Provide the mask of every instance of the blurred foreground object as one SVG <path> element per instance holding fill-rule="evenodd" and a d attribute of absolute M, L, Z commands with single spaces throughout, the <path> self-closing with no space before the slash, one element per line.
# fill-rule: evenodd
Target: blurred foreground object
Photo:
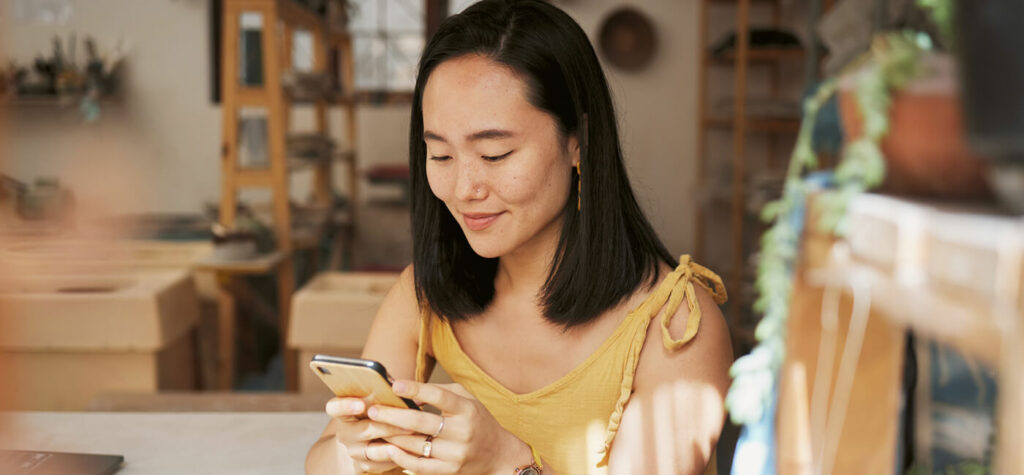
<path fill-rule="evenodd" d="M 1024 3 L 1019 0 L 958 0 L 956 4 L 956 36 L 962 86 L 964 115 L 969 143 L 973 150 L 990 161 L 992 171 L 990 176 L 993 187 L 1005 204 L 1018 213 L 1024 213 L 1024 86 Z"/>

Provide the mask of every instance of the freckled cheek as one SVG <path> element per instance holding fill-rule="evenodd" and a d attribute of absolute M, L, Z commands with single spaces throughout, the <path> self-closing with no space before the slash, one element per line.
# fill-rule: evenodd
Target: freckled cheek
<path fill-rule="evenodd" d="M 512 174 L 504 177 L 495 183 L 495 190 L 504 203 L 512 205 L 518 205 L 526 203 L 538 197 L 537 195 L 540 190 L 533 181 L 526 177 L 516 174 Z"/>
<path fill-rule="evenodd" d="M 516 205 L 534 205 L 551 200 L 556 200 L 565 193 L 565 186 L 560 184 L 557 177 L 553 177 L 550 173 L 537 173 L 528 175 L 522 175 L 518 174 L 506 177 L 497 185 L 498 191 L 505 203 Z"/>
<path fill-rule="evenodd" d="M 443 201 L 449 201 L 451 194 L 452 186 L 451 178 L 449 174 L 439 169 L 428 164 L 426 168 L 426 173 L 429 186 L 433 194 L 439 199 Z"/>

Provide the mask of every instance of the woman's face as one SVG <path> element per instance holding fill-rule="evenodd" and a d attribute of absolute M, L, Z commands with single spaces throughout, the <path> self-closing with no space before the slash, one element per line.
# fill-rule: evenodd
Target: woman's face
<path fill-rule="evenodd" d="M 577 140 L 573 137 L 561 139 L 555 118 L 527 101 L 527 84 L 509 68 L 480 55 L 467 55 L 443 62 L 432 72 L 424 89 L 422 101 L 427 178 L 432 191 L 447 207 L 461 227 L 474 251 L 482 257 L 497 257 L 557 241 L 561 228 L 561 216 L 569 195 L 572 169 L 579 160 Z"/>

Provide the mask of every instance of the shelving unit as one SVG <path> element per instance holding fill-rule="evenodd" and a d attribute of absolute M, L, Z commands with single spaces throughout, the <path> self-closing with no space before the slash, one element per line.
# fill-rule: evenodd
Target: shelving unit
<path fill-rule="evenodd" d="M 747 130 L 754 132 L 791 134 L 795 134 L 799 131 L 800 123 L 800 119 L 782 118 L 748 118 L 746 121 Z M 735 127 L 735 123 L 732 117 L 712 116 L 708 116 L 704 118 L 704 127 L 707 129 L 731 129 Z"/>
<path fill-rule="evenodd" d="M 799 130 L 800 120 L 795 116 L 750 115 L 747 94 L 752 66 L 769 68 L 770 88 L 772 96 L 779 94 L 780 82 L 779 68 L 783 63 L 805 61 L 807 53 L 803 48 L 785 47 L 765 47 L 751 48 L 749 42 L 751 8 L 753 4 L 770 6 L 773 27 L 781 26 L 781 0 L 700 0 L 700 56 L 698 87 L 697 175 L 702 186 L 714 188 L 715 181 L 708 178 L 708 134 L 713 131 L 731 132 L 731 168 L 730 179 L 731 199 L 727 200 L 730 226 L 729 252 L 731 261 L 723 274 L 730 292 L 730 308 L 727 316 L 735 337 L 743 343 L 753 343 L 752 332 L 737 325 L 744 311 L 752 303 L 739 291 L 744 281 L 744 271 L 750 251 L 744 223 L 750 213 L 745 209 L 747 170 L 748 134 L 766 134 L 769 142 L 769 166 L 773 168 L 785 166 L 785 161 L 776 159 L 777 140 L 786 137 L 795 137 Z M 735 7 L 736 11 L 736 46 L 730 51 L 714 57 L 709 50 L 708 26 L 711 8 Z M 712 111 L 709 106 L 708 74 L 712 67 L 731 67 L 735 79 L 732 92 L 733 104 L 731 115 Z M 695 254 L 702 260 L 708 260 L 707 229 L 711 206 L 722 206 L 722 200 L 711 200 L 698 206 L 696 217 L 697 240 Z M 706 189 L 701 194 L 722 195 L 722 190 Z"/>
<path fill-rule="evenodd" d="M 731 199 L 729 205 L 731 263 L 726 278 L 732 301 L 728 318 L 734 337 L 747 343 L 752 343 L 751 332 L 739 331 L 740 312 L 749 302 L 743 302 L 739 290 L 747 255 L 744 238 L 746 151 L 747 132 L 775 134 L 795 134 L 800 122 L 792 118 L 747 118 L 746 99 L 749 66 L 753 63 L 762 63 L 774 69 L 779 61 L 803 58 L 803 50 L 788 48 L 753 50 L 749 47 L 750 11 L 752 0 L 700 0 L 700 58 L 698 86 L 699 104 L 697 123 L 699 128 L 697 141 L 698 175 L 706 187 L 708 157 L 707 134 L 712 130 L 732 131 Z M 716 6 L 733 6 L 737 9 L 735 49 L 715 58 L 709 51 L 708 36 L 709 10 Z M 734 104 L 731 117 L 713 113 L 709 110 L 708 79 L 709 68 L 716 67 L 733 67 L 735 80 L 733 91 Z M 699 259 L 706 260 L 707 254 L 705 237 L 709 208 L 717 203 L 714 201 L 698 205 L 696 253 Z M 780 24 L 781 6 L 777 0 L 756 0 L 771 6 L 774 26 Z M 777 74 L 773 74 L 773 90 L 777 89 Z"/>
<path fill-rule="evenodd" d="M 224 0 L 222 31 L 222 130 L 220 223 L 230 230 L 235 226 L 240 191 L 247 189 L 265 189 L 271 192 L 270 212 L 276 245 L 275 259 L 257 258 L 261 265 L 249 266 L 236 262 L 206 265 L 217 272 L 223 285 L 221 312 L 221 331 L 233 335 L 235 304 L 223 300 L 230 298 L 228 280 L 237 274 L 276 272 L 281 340 L 287 389 L 296 388 L 295 355 L 286 347 L 290 302 L 295 287 L 294 258 L 296 251 L 315 249 L 322 240 L 328 227 L 340 227 L 346 254 L 350 254 L 356 220 L 357 174 L 355 105 L 351 97 L 354 81 L 351 39 L 347 32 L 331 29 L 326 18 L 294 0 Z M 347 148 L 339 152 L 328 146 L 316 159 L 297 158 L 288 150 L 292 107 L 300 104 L 312 105 L 315 124 L 313 135 L 328 139 L 328 106 L 334 104 L 343 107 L 346 120 Z M 344 75 L 340 78 L 342 93 L 323 90 L 311 94 L 286 87 L 283 75 L 296 72 L 292 54 L 296 32 L 307 32 L 312 40 L 312 70 L 297 73 L 327 75 L 329 49 L 336 51 Z M 246 168 L 241 162 L 240 117 L 243 109 L 263 111 L 266 119 L 265 144 L 266 166 Z M 324 222 L 300 228 L 295 227 L 289 188 L 291 173 L 312 168 L 313 174 L 311 211 L 322 211 Z M 347 213 L 334 213 L 334 190 L 332 184 L 332 168 L 335 161 L 347 166 L 349 179 Z M 232 342 L 225 342 L 228 346 L 220 348 L 221 389 L 232 389 L 234 349 Z M 259 31 L 259 39 L 250 44 L 242 38 L 243 32 Z M 244 76 L 256 70 L 258 81 Z M 314 268 L 320 265 L 312 252 Z M 243 16 L 249 24 L 243 29 Z"/>

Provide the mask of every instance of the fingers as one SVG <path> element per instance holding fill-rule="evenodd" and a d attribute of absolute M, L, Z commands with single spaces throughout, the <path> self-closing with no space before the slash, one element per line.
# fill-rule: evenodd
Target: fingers
<path fill-rule="evenodd" d="M 365 442 L 400 435 L 412 435 L 416 432 L 380 422 L 364 419 L 360 420 L 346 421 L 344 430 L 336 430 L 336 437 L 340 442 L 347 445 L 356 442 Z"/>
<path fill-rule="evenodd" d="M 381 443 L 370 443 L 368 444 L 357 444 L 347 448 L 349 457 L 359 466 L 360 471 L 364 472 L 381 473 L 388 471 L 396 467 L 386 450 L 387 444 Z"/>
<path fill-rule="evenodd" d="M 446 413 L 458 413 L 462 411 L 469 402 L 466 397 L 440 385 L 419 382 L 406 380 L 400 380 L 393 384 L 392 388 L 397 395 L 418 400 L 434 406 Z"/>
<path fill-rule="evenodd" d="M 414 435 L 413 431 L 387 424 L 374 421 L 365 421 L 365 426 L 358 434 L 358 440 L 368 441 L 377 439 L 381 439 L 401 435 Z"/>
<path fill-rule="evenodd" d="M 442 439 L 432 439 L 431 445 L 430 457 L 442 460 L 451 461 L 462 461 L 465 444 Z M 422 435 L 398 435 L 384 439 L 389 443 L 402 449 L 407 452 L 418 456 L 424 454 L 425 443 L 426 437 Z"/>
<path fill-rule="evenodd" d="M 362 399 L 356 398 L 336 398 L 329 399 L 324 410 L 333 418 L 360 418 L 365 417 L 366 405 Z"/>
<path fill-rule="evenodd" d="M 364 459 L 370 462 L 383 463 L 390 463 L 392 461 L 386 449 L 387 443 L 369 443 L 364 446 L 363 455 Z"/>
<path fill-rule="evenodd" d="M 427 435 L 433 435 L 440 426 L 441 420 L 441 416 L 422 411 L 407 409 L 401 409 L 377 405 L 371 407 L 367 413 L 370 420 Z"/>
<path fill-rule="evenodd" d="M 431 457 L 420 457 L 409 453 L 394 445 L 387 445 L 385 448 L 392 461 L 399 466 L 405 469 L 418 474 L 449 473 L 457 473 L 457 467 L 453 463 Z"/>

